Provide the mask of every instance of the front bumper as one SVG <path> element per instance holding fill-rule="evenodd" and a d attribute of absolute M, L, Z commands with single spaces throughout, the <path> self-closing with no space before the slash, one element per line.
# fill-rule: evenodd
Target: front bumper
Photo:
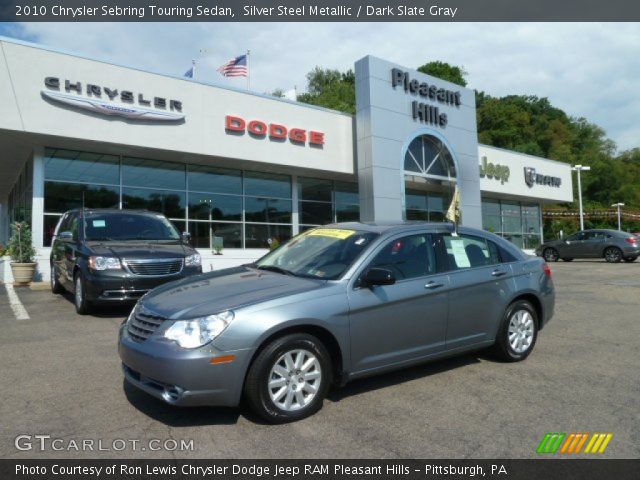
<path fill-rule="evenodd" d="M 184 267 L 180 274 L 161 276 L 138 276 L 127 273 L 123 271 L 109 271 L 99 272 L 85 271 L 83 274 L 85 281 L 85 292 L 89 301 L 93 303 L 124 303 L 137 301 L 142 296 L 149 291 L 163 284 L 190 276 L 202 273 L 201 267 Z"/>
<path fill-rule="evenodd" d="M 169 404 L 179 406 L 237 406 L 240 401 L 245 375 L 253 354 L 253 349 L 222 352 L 209 345 L 196 349 L 182 349 L 172 342 L 162 340 L 152 337 L 142 342 L 135 341 L 128 335 L 125 323 L 120 328 L 119 355 L 122 361 L 125 379 L 132 385 Z M 223 355 L 235 355 L 235 361 L 228 363 L 212 364 L 210 359 Z"/>

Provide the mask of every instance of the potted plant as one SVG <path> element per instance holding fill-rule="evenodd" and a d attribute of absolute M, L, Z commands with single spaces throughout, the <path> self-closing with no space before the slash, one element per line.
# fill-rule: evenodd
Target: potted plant
<path fill-rule="evenodd" d="M 32 243 L 31 232 L 28 223 L 24 222 L 14 222 L 11 226 L 11 235 L 8 246 L 8 252 L 11 258 L 11 267 L 14 279 L 14 283 L 26 285 L 32 281 L 37 264 L 33 260 L 36 253 Z"/>

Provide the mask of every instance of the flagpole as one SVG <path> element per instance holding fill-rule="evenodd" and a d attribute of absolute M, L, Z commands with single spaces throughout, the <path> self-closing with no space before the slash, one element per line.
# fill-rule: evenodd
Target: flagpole
<path fill-rule="evenodd" d="M 247 90 L 251 89 L 250 88 L 250 76 L 251 72 L 250 65 L 250 50 L 247 50 Z"/>

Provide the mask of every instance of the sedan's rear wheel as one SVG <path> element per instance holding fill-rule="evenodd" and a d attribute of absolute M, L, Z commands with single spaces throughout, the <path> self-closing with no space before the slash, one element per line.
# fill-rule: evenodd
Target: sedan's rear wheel
<path fill-rule="evenodd" d="M 276 339 L 267 345 L 255 359 L 249 370 L 245 384 L 245 393 L 251 409 L 269 423 L 282 423 L 302 419 L 314 413 L 320 409 L 332 379 L 331 361 L 325 347 L 317 338 L 307 334 L 300 333 L 289 335 Z"/>
<path fill-rule="evenodd" d="M 553 248 L 549 247 L 543 251 L 543 256 L 546 262 L 557 262 L 559 258 L 559 254 L 557 250 Z"/>
<path fill-rule="evenodd" d="M 506 311 L 496 339 L 495 352 L 502 360 L 512 362 L 524 360 L 530 354 L 534 347 L 537 337 L 539 321 L 537 314 L 531 303 L 525 300 L 518 300 L 509 305 Z"/>
<path fill-rule="evenodd" d="M 608 247 L 604 252 L 604 257 L 607 262 L 612 263 L 619 263 L 622 259 L 623 258 L 622 253 L 620 249 L 616 247 Z"/>

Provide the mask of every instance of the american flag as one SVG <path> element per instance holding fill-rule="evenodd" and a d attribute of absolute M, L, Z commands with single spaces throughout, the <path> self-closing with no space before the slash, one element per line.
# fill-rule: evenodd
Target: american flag
<path fill-rule="evenodd" d="M 233 77 L 248 76 L 247 57 L 246 54 L 234 58 L 230 60 L 216 70 L 226 77 Z"/>

